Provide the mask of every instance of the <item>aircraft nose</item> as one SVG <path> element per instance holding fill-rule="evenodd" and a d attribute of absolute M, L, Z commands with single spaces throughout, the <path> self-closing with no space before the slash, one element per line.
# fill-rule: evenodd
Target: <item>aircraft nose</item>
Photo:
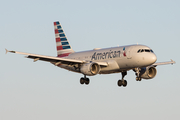
<path fill-rule="evenodd" d="M 152 64 L 156 62 L 157 60 L 157 58 L 155 54 L 152 54 L 150 57 L 150 59 L 152 63 Z"/>

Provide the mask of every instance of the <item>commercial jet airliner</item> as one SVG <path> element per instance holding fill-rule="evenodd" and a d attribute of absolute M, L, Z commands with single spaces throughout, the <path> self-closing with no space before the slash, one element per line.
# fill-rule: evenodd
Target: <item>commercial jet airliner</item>
<path fill-rule="evenodd" d="M 131 45 L 106 48 L 100 49 L 102 48 L 96 48 L 92 50 L 79 52 L 75 52 L 70 45 L 68 40 L 60 23 L 58 22 L 54 22 L 54 26 L 56 43 L 57 53 L 57 57 L 47 56 L 27 53 L 14 51 L 10 51 L 6 49 L 6 53 L 8 52 L 26 55 L 27 58 L 30 58 L 34 60 L 34 62 L 40 60 L 52 63 L 54 65 L 67 70 L 83 74 L 84 76 L 85 77 L 80 78 L 80 83 L 88 85 L 90 82 L 89 78 L 85 76 L 92 76 L 99 74 L 103 74 L 120 73 L 122 74 L 122 79 L 117 81 L 117 85 L 120 86 L 126 87 L 127 85 L 127 81 L 123 79 L 127 75 L 127 71 L 132 70 L 135 72 L 136 78 L 137 81 L 141 81 L 141 79 L 151 79 L 155 77 L 157 72 L 156 67 L 156 66 L 161 65 L 169 64 L 173 64 L 176 63 L 172 60 L 168 62 L 164 62 L 156 63 L 157 58 L 155 54 L 151 48 L 147 46 L 143 45 Z"/>

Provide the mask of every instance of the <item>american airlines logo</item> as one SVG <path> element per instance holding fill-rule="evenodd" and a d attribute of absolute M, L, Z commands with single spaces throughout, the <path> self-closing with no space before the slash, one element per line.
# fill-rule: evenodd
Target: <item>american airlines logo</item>
<path fill-rule="evenodd" d="M 125 58 L 126 56 L 126 51 L 124 46 L 123 50 L 123 54 Z"/>
<path fill-rule="evenodd" d="M 118 51 L 113 51 L 109 50 L 111 51 L 100 53 L 95 52 L 92 56 L 91 60 L 99 60 L 104 59 L 115 58 L 120 57 L 120 53 L 122 52 Z"/>

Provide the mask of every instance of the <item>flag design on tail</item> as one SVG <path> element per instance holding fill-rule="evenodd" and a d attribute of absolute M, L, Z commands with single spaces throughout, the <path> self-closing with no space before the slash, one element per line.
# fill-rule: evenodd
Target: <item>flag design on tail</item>
<path fill-rule="evenodd" d="M 66 36 L 60 23 L 59 22 L 59 21 L 55 22 L 54 23 L 55 36 L 56 40 L 57 54 L 58 57 L 63 57 L 67 56 L 72 53 L 74 53 L 74 52 L 71 47 Z"/>

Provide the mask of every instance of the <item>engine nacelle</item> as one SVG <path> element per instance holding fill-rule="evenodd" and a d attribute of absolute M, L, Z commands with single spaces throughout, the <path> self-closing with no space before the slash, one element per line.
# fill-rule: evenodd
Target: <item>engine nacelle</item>
<path fill-rule="evenodd" d="M 157 71 L 155 67 L 145 67 L 147 68 L 142 68 L 140 72 L 140 77 L 144 79 L 151 79 L 155 77 L 157 73 Z"/>
<path fill-rule="evenodd" d="M 100 71 L 100 66 L 96 63 L 87 63 L 83 64 L 80 68 L 80 72 L 84 74 L 85 75 L 92 76 L 98 74 Z"/>

